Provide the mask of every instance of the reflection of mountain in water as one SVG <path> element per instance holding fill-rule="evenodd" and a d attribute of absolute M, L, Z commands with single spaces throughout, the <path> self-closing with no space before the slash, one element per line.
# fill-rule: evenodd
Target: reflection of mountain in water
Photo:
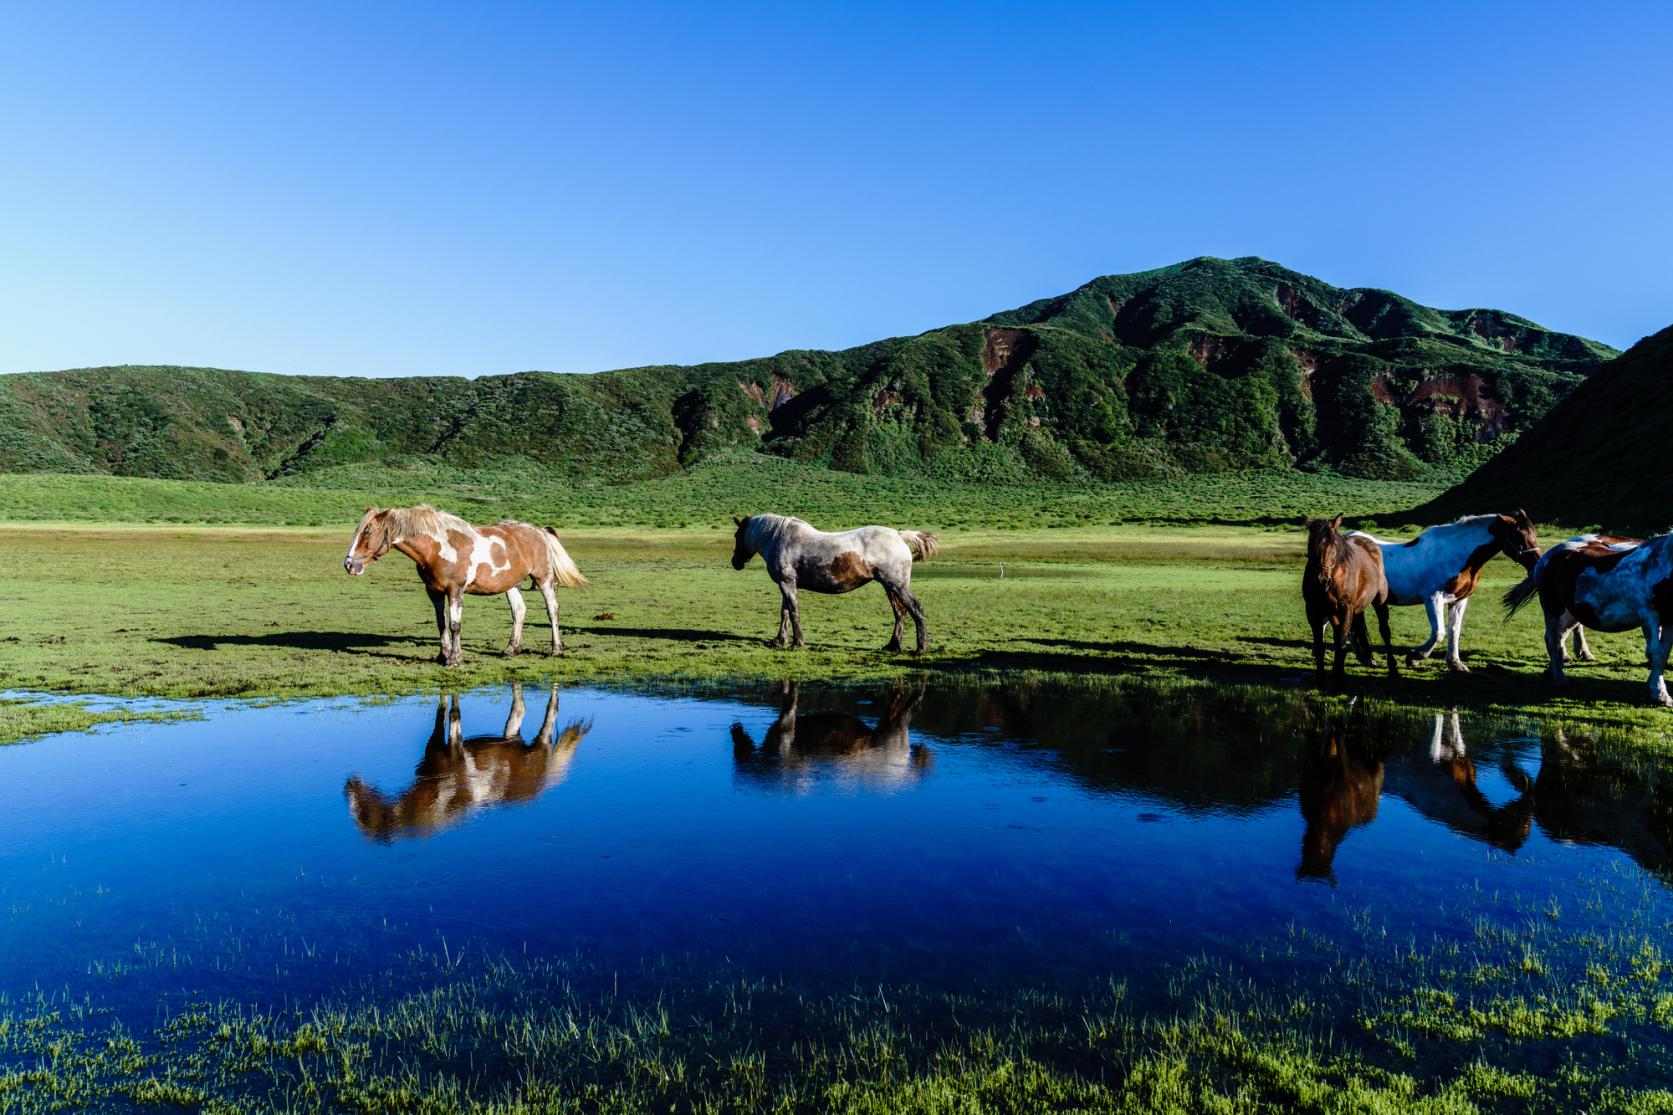
<path fill-rule="evenodd" d="M 1613 846 L 1663 878 L 1673 878 L 1673 777 L 1610 762 L 1597 741 L 1551 730 L 1538 742 L 1521 735 L 1504 738 L 1493 723 L 1441 712 L 1431 718 L 1353 710 L 1345 714 L 1322 711 L 1305 694 L 1125 686 L 1108 691 L 1040 683 L 932 688 L 906 713 L 920 733 L 963 743 L 981 740 L 1025 761 L 1046 765 L 1096 792 L 1122 794 L 1183 812 L 1245 815 L 1298 802 L 1304 825 L 1297 876 L 1332 878 L 1337 850 L 1355 828 L 1375 823 L 1384 794 L 1399 800 L 1428 819 L 1462 836 L 1515 853 L 1537 828 L 1552 840 Z M 907 770 L 905 747 L 879 744 L 897 726 L 890 711 L 871 733 L 857 716 L 832 712 L 796 717 L 794 695 L 760 751 L 734 728 L 740 776 L 792 786 L 815 754 L 854 755 L 878 747 L 869 764 Z M 789 715 L 796 756 L 786 762 L 769 759 Z M 825 708 L 856 704 L 852 691 L 821 689 L 820 705 Z M 808 743 L 814 723 L 824 744 Z M 1465 726 L 1478 739 L 1467 745 Z"/>
<path fill-rule="evenodd" d="M 435 833 L 458 823 L 477 810 L 496 805 L 530 800 L 564 780 L 578 744 L 591 728 L 590 722 L 573 721 L 560 732 L 555 731 L 559 702 L 557 688 L 551 688 L 541 728 L 532 744 L 520 735 L 526 709 L 520 684 L 513 686 L 512 704 L 501 735 L 463 737 L 459 694 L 439 699 L 433 730 L 415 772 L 416 780 L 398 795 L 387 795 L 354 776 L 348 779 L 343 790 L 352 817 L 364 835 L 382 842 Z"/>
<path fill-rule="evenodd" d="M 895 690 L 873 728 L 856 715 L 839 711 L 801 711 L 800 706 L 801 683 L 785 682 L 779 715 L 758 747 L 741 723 L 732 724 L 734 771 L 738 781 L 781 792 L 804 792 L 825 778 L 852 780 L 873 789 L 892 789 L 913 781 L 928 770 L 932 759 L 927 749 L 913 746 L 908 732 L 911 721 L 923 693 Z"/>

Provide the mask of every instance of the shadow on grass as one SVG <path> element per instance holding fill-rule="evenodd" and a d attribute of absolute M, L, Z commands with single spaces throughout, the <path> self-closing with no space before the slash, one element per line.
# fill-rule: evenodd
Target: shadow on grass
<path fill-rule="evenodd" d="M 154 638 L 150 641 L 191 650 L 213 651 L 225 646 L 262 647 L 328 651 L 348 651 L 382 647 L 421 644 L 431 641 L 417 636 L 393 636 L 362 632 L 310 631 L 291 631 L 254 635 L 187 635 Z"/>
<path fill-rule="evenodd" d="M 1523 706 L 1531 711 L 1560 701 L 1571 716 L 1574 703 L 1643 705 L 1643 683 L 1635 680 L 1584 676 L 1571 671 L 1567 688 L 1556 690 L 1541 673 L 1500 663 L 1475 661 L 1470 674 L 1460 674 L 1431 663 L 1408 667 L 1400 650 L 1395 651 L 1402 671 L 1398 677 L 1388 677 L 1379 647 L 1376 666 L 1365 667 L 1350 655 L 1344 680 L 1339 687 L 1327 677 L 1322 685 L 1316 680 L 1309 654 L 1292 663 L 1253 660 L 1243 652 L 1127 641 L 1099 642 L 1067 639 L 1035 639 L 1028 642 L 1054 650 L 998 649 L 942 657 L 923 663 L 925 671 L 954 674 L 993 670 L 1130 677 L 1173 675 L 1229 684 L 1312 689 L 1385 698 L 1418 708 L 1449 708 L 1496 703 Z M 1298 641 L 1256 640 L 1303 651 L 1308 645 Z"/>
<path fill-rule="evenodd" d="M 759 644 L 765 641 L 766 636 L 756 637 L 740 635 L 736 633 L 703 629 L 624 627 L 615 626 L 595 627 L 566 625 L 562 628 L 566 635 L 570 633 L 604 636 L 611 636 L 685 642 L 732 642 L 750 644 Z"/>

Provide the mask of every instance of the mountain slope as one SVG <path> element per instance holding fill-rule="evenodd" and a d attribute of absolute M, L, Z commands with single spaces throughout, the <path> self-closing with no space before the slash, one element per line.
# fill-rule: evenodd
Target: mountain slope
<path fill-rule="evenodd" d="M 1342 290 L 1260 259 L 1198 259 L 1154 271 L 1097 279 L 1075 291 L 985 319 L 836 352 L 789 351 L 770 358 L 684 367 L 660 366 L 594 374 L 385 379 L 278 376 L 204 369 L 121 367 L 0 377 L 0 468 L 239 481 L 298 474 L 320 467 L 426 457 L 464 466 L 513 456 L 603 480 L 663 475 L 723 447 L 741 446 L 858 473 L 1016 479 L 1033 477 L 1111 479 L 1236 468 L 1329 465 L 1354 475 L 1403 476 L 1476 462 L 1543 415 L 1614 351 L 1496 310 L 1439 311 L 1379 290 Z"/>
<path fill-rule="evenodd" d="M 1599 370 L 1524 435 L 1457 486 L 1412 513 L 1425 520 L 1491 509 L 1524 506 L 1538 519 L 1624 532 L 1651 533 L 1673 526 L 1673 476 L 1665 455 L 1673 442 L 1673 326 L 1643 340 Z"/>

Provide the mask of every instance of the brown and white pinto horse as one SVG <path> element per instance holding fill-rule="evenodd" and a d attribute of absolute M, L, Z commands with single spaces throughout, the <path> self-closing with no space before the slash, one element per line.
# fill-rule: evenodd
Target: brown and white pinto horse
<path fill-rule="evenodd" d="M 343 564 L 347 573 L 357 576 L 392 548 L 414 560 L 433 605 L 442 648 L 436 661 L 445 666 L 459 665 L 463 594 L 508 596 L 514 629 L 504 653 L 508 658 L 522 651 L 522 631 L 526 610 L 519 587 L 527 578 L 542 592 L 551 625 L 553 655 L 562 654 L 555 586 L 582 587 L 588 584 L 551 529 L 510 519 L 479 528 L 449 513 L 424 505 L 406 508 L 368 508 L 356 529 Z"/>
<path fill-rule="evenodd" d="M 773 646 L 785 646 L 793 629 L 795 648 L 805 647 L 799 616 L 798 589 L 805 588 L 818 593 L 843 594 L 875 580 L 884 586 L 894 614 L 893 634 L 884 651 L 900 650 L 905 616 L 910 614 L 916 626 L 916 651 L 927 648 L 924 612 L 910 589 L 913 561 L 930 559 L 938 552 L 938 536 L 926 531 L 899 530 L 873 525 L 842 532 L 822 532 L 799 518 L 762 513 L 746 519 L 733 518 L 736 525 L 733 567 L 741 571 L 756 553 L 760 553 L 769 574 L 782 593 L 781 624 Z"/>
<path fill-rule="evenodd" d="M 1555 685 L 1565 685 L 1563 639 L 1577 625 L 1608 632 L 1639 628 L 1644 636 L 1649 667 L 1648 685 L 1651 702 L 1673 707 L 1664 679 L 1669 652 L 1673 649 L 1673 533 L 1644 540 L 1602 535 L 1583 535 L 1567 540 L 1543 554 L 1527 579 L 1504 594 L 1507 616 L 1512 616 L 1537 594 L 1545 616 L 1549 673 Z"/>
<path fill-rule="evenodd" d="M 1373 664 L 1363 611 L 1369 606 L 1376 611 L 1391 676 L 1398 676 L 1388 621 L 1389 591 L 1378 544 L 1366 536 L 1339 533 L 1343 516 L 1307 521 L 1309 540 L 1302 590 L 1308 624 L 1312 632 L 1317 675 L 1322 679 L 1324 671 L 1323 625 L 1328 622 L 1334 633 L 1334 678 L 1343 678 L 1346 648 L 1351 634 L 1364 664 Z"/>
<path fill-rule="evenodd" d="M 365 836 L 383 843 L 406 837 L 426 836 L 457 824 L 474 812 L 493 806 L 531 800 L 564 780 L 578 745 L 591 728 L 590 722 L 573 721 L 560 732 L 555 729 L 559 704 L 557 687 L 551 689 L 541 728 L 532 744 L 520 735 L 525 709 L 521 687 L 514 685 L 510 713 L 500 736 L 463 737 L 458 694 L 438 700 L 434 729 L 415 772 L 416 780 L 398 795 L 386 795 L 357 777 L 349 777 L 343 790 L 352 818 Z"/>
<path fill-rule="evenodd" d="M 1513 514 L 1472 515 L 1426 530 L 1405 543 L 1387 542 L 1359 532 L 1349 532 L 1349 537 L 1365 537 L 1376 543 L 1381 552 L 1391 605 L 1425 605 L 1432 630 L 1429 639 L 1406 656 L 1409 665 L 1428 658 L 1446 629 L 1446 660 L 1450 669 L 1467 672 L 1459 652 L 1465 611 L 1485 565 L 1500 552 L 1530 570 L 1540 555 L 1534 525 L 1525 511 L 1519 509 Z"/>

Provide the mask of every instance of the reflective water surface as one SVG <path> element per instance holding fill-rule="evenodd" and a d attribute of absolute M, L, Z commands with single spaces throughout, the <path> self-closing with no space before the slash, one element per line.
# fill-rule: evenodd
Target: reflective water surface
<path fill-rule="evenodd" d="M 1623 763 L 1586 736 L 1525 723 L 1312 706 L 1303 694 L 1216 694 L 1208 689 L 1076 689 L 1039 685 L 846 688 L 766 684 L 730 692 L 491 689 L 450 696 L 212 708 L 204 721 L 126 727 L 0 749 L 0 992 L 64 988 L 149 1019 L 159 995 L 293 1003 L 337 992 L 405 950 L 582 958 L 607 970 L 645 972 L 647 957 L 701 972 L 707 964 L 825 989 L 892 983 L 951 990 L 1025 987 L 1067 991 L 1114 978 L 1128 981 L 1135 1002 L 1168 1002 L 1168 967 L 1204 957 L 1238 957 L 1303 932 L 1338 938 L 1371 917 L 1384 933 L 1425 941 L 1478 940 L 1486 922 L 1514 928 L 1539 911 L 1583 911 L 1589 931 L 1664 931 L 1672 921 L 1673 785 L 1650 764 Z M 1306 981 L 1310 959 L 1263 953 L 1254 978 Z"/>

